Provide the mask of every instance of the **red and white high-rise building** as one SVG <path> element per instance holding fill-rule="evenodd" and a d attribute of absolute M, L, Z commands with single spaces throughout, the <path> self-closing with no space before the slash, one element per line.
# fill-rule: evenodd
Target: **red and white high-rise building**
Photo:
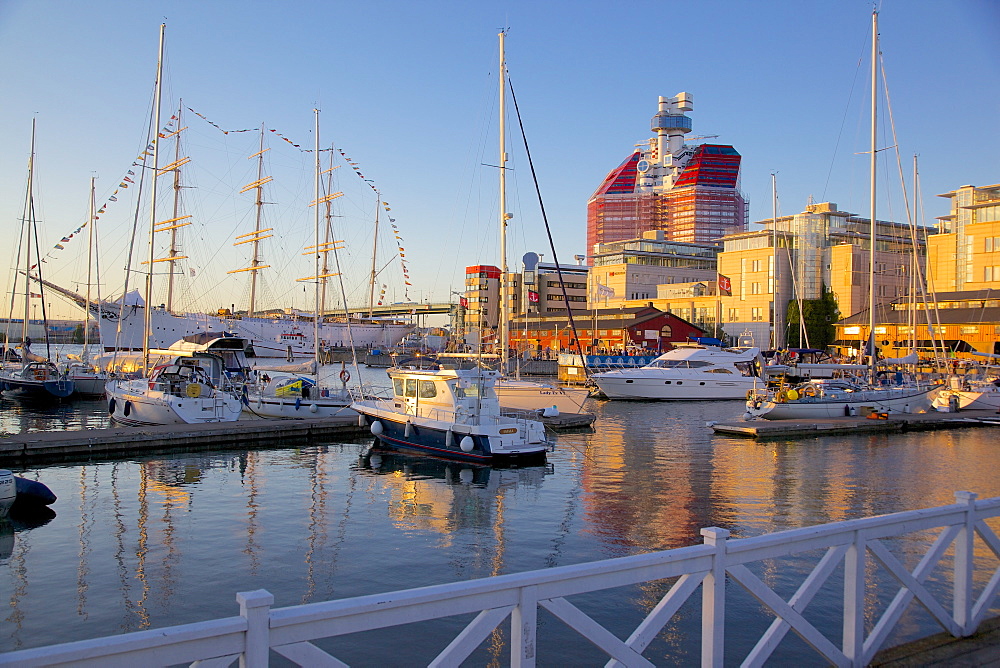
<path fill-rule="evenodd" d="M 741 155 L 730 145 L 686 142 L 684 135 L 692 130 L 691 119 L 683 113 L 693 109 L 691 94 L 681 92 L 672 98 L 659 97 L 659 111 L 650 122 L 655 136 L 643 143 L 620 165 L 610 172 L 588 202 L 587 237 L 588 255 L 592 254 L 595 244 L 641 238 L 644 232 L 662 230 L 668 240 L 692 243 L 716 243 L 724 234 L 746 231 L 748 222 L 748 203 L 739 188 Z"/>

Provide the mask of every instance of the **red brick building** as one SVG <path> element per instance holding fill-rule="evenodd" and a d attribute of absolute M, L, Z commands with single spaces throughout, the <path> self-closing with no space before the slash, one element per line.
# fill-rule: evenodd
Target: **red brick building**
<path fill-rule="evenodd" d="M 647 306 L 645 307 L 600 309 L 574 314 L 573 318 L 584 354 L 611 354 L 616 351 L 644 352 L 648 354 L 670 350 L 674 343 L 683 342 L 692 337 L 706 336 L 706 331 L 675 315 Z M 557 315 L 518 317 L 511 322 L 511 346 L 519 355 L 528 352 L 536 355 L 553 354 L 560 352 L 576 352 L 576 340 L 567 315 Z"/>

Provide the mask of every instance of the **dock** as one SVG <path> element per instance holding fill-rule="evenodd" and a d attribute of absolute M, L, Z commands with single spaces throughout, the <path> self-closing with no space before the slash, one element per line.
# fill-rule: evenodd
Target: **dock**
<path fill-rule="evenodd" d="M 1000 666 L 1000 617 L 994 617 L 984 621 L 974 635 L 958 638 L 944 632 L 878 652 L 869 665 L 880 668 L 911 668 L 969 666 Z"/>
<path fill-rule="evenodd" d="M 251 419 L 225 423 L 187 424 L 141 427 L 120 427 L 71 431 L 31 432 L 0 438 L 0 465 L 47 463 L 174 452 L 192 452 L 211 449 L 281 447 L 290 443 L 329 439 L 354 439 L 371 437 L 369 428 L 359 426 L 358 416 L 318 419 Z"/>
<path fill-rule="evenodd" d="M 710 424 L 716 434 L 754 438 L 760 440 L 779 440 L 849 434 L 874 433 L 891 433 L 973 427 L 1000 427 L 1000 415 L 990 410 L 964 410 L 957 413 L 933 412 L 905 414 L 892 414 L 880 419 L 851 417 L 823 418 L 804 420 L 737 420 Z"/>

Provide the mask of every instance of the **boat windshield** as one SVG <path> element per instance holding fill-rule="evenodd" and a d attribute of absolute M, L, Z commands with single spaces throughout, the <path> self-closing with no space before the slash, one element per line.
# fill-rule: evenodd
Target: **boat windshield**
<path fill-rule="evenodd" d="M 655 368 L 700 368 L 712 366 L 711 362 L 701 361 L 677 360 L 654 360 L 647 366 Z"/>

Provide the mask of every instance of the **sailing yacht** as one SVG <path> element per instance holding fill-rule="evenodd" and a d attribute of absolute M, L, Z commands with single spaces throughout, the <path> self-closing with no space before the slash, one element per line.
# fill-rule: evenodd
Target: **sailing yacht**
<path fill-rule="evenodd" d="M 143 372 L 141 378 L 115 378 L 107 382 L 108 411 L 113 421 L 127 425 L 144 426 L 148 425 L 187 424 L 237 421 L 242 411 L 241 384 L 245 379 L 243 358 L 250 344 L 247 339 L 223 333 L 181 339 L 168 348 L 158 349 L 150 346 L 152 325 L 150 309 L 145 309 L 145 315 L 142 358 L 133 363 Z M 157 180 L 161 171 L 158 163 L 160 140 L 153 141 L 148 258 L 146 264 L 145 303 L 151 303 L 155 257 L 155 232 L 165 229 L 162 221 L 157 221 Z M 160 126 L 162 71 L 165 25 L 161 23 L 152 127 L 157 130 Z M 233 359 L 228 366 L 222 351 L 226 351 Z"/>
<path fill-rule="evenodd" d="M 594 416 L 583 409 L 583 404 L 589 396 L 589 390 L 585 387 L 564 387 L 551 383 L 513 379 L 507 376 L 507 355 L 510 348 L 510 318 L 509 295 L 505 285 L 500 286 L 499 349 L 502 359 L 500 370 L 503 375 L 496 380 L 495 388 L 501 407 L 506 409 L 536 411 L 547 416 L 569 414 L 593 418 Z M 500 83 L 499 106 L 499 214 L 501 282 L 505 280 L 508 273 L 506 250 L 506 227 L 512 215 L 507 212 L 506 193 L 506 174 L 507 166 L 505 111 L 507 79 L 504 42 L 506 33 L 501 31 L 499 35 Z"/>
<path fill-rule="evenodd" d="M 930 408 L 931 398 L 938 388 L 912 383 L 892 384 L 885 378 L 880 379 L 876 371 L 875 327 L 876 267 L 876 200 L 878 69 L 878 10 L 872 12 L 870 167 L 869 310 L 868 377 L 866 381 L 828 380 L 814 380 L 795 386 L 782 386 L 760 390 L 751 390 L 747 396 L 747 418 L 761 417 L 768 419 L 812 419 L 863 414 L 867 411 L 879 413 L 897 413 L 924 412 Z"/>
<path fill-rule="evenodd" d="M 37 233 L 34 206 L 34 195 L 35 122 L 33 118 L 32 124 L 26 195 L 20 242 L 23 248 L 24 268 L 22 272 L 24 280 L 21 361 L 20 368 L 0 370 L 0 390 L 15 396 L 42 400 L 63 399 L 73 394 L 74 388 L 73 381 L 49 359 L 35 354 L 30 351 L 31 341 L 28 332 L 30 319 L 31 298 L 40 298 L 44 324 L 45 318 L 45 306 L 44 293 L 33 295 L 30 288 L 33 269 L 41 274 L 41 264 L 38 260 Z M 32 265 L 32 249 L 35 249 L 36 266 Z M 13 313 L 13 300 L 10 307 Z M 48 340 L 46 327 L 46 345 Z"/>

